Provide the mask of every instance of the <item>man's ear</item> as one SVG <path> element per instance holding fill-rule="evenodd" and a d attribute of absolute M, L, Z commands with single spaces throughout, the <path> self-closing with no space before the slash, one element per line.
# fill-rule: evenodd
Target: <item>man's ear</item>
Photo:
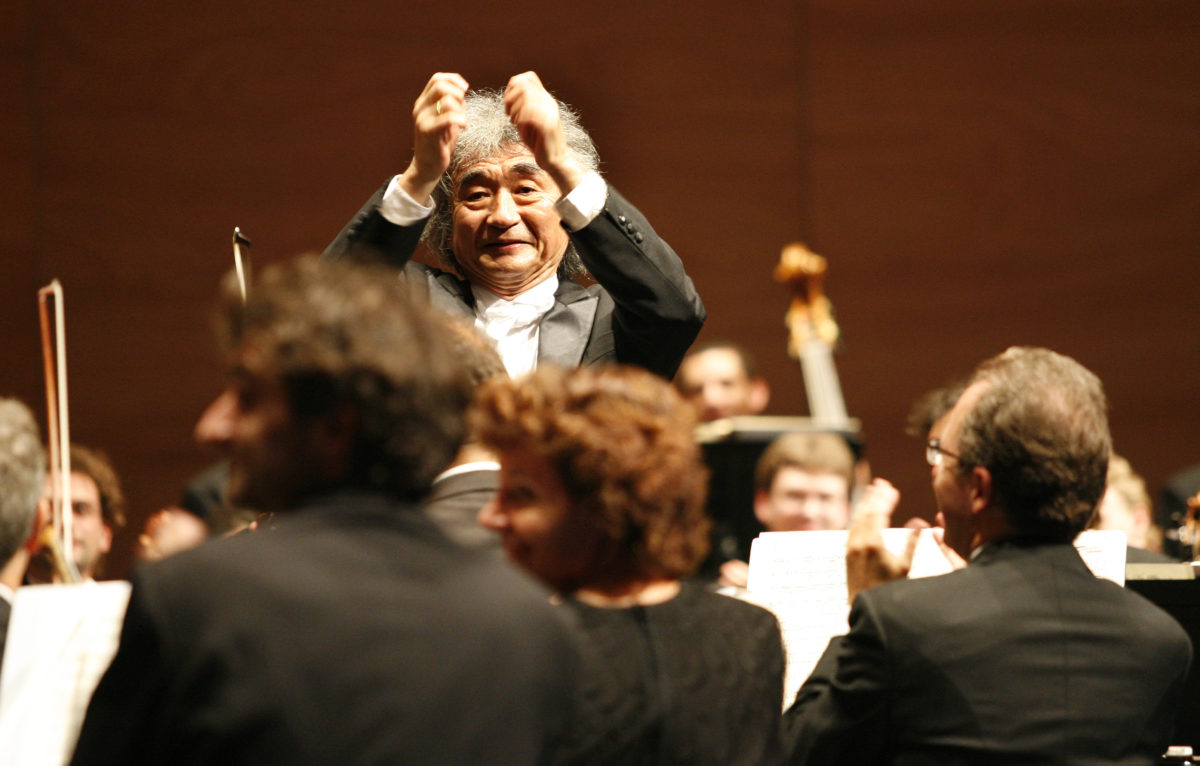
<path fill-rule="evenodd" d="M 765 527 L 769 527 L 769 521 L 771 517 L 770 510 L 770 496 L 768 491 L 762 489 L 758 489 L 755 494 L 754 501 L 754 509 L 756 517 L 761 524 Z"/>
<path fill-rule="evenodd" d="M 748 403 L 753 413 L 758 414 L 765 410 L 769 402 L 770 394 L 769 386 L 767 382 L 764 378 L 755 378 L 750 381 L 750 392 L 748 398 Z"/>
<path fill-rule="evenodd" d="M 970 509 L 972 514 L 977 514 L 993 505 L 993 483 L 990 470 L 982 466 L 973 466 L 968 477 L 968 487 L 970 494 Z"/>

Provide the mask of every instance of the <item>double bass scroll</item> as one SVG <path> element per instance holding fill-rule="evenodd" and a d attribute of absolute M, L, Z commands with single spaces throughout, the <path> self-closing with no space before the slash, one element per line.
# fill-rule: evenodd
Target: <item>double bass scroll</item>
<path fill-rule="evenodd" d="M 790 243 L 783 248 L 780 261 L 774 271 L 774 279 L 790 288 L 794 294 L 785 319 L 789 334 L 788 352 L 801 363 L 810 413 L 815 422 L 828 429 L 844 431 L 854 430 L 847 412 L 832 355 L 840 333 L 833 316 L 832 305 L 824 293 L 824 282 L 828 264 L 825 258 L 814 253 L 801 243 Z"/>

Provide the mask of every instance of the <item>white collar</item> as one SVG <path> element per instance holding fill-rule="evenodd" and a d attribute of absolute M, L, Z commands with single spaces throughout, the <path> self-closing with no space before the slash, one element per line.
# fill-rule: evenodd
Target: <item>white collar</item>
<path fill-rule="evenodd" d="M 477 315 L 486 322 L 499 321 L 515 321 L 532 322 L 538 319 L 554 306 L 555 294 L 559 284 L 557 275 L 551 274 L 548 278 L 515 296 L 510 300 L 502 298 L 486 288 L 473 284 L 471 288 L 475 298 Z"/>

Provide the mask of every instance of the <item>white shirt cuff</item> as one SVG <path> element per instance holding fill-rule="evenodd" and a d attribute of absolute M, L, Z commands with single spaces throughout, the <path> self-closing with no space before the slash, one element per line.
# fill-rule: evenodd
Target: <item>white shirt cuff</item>
<path fill-rule="evenodd" d="M 399 174 L 392 177 L 384 193 L 379 208 L 381 215 L 391 223 L 401 226 L 407 226 L 415 224 L 429 217 L 433 211 L 433 199 L 428 199 L 425 204 L 419 203 L 400 187 L 398 182 Z"/>
<path fill-rule="evenodd" d="M 556 203 L 556 209 L 567 229 L 571 231 L 576 231 L 590 224 L 602 211 L 607 200 L 607 185 L 599 173 L 593 170 L 589 172 L 579 184 Z"/>

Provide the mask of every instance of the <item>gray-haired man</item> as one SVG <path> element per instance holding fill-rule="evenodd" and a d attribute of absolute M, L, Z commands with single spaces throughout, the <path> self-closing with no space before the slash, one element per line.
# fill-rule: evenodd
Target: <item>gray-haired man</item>
<path fill-rule="evenodd" d="M 636 364 L 670 379 L 705 319 L 705 310 L 681 262 L 640 213 L 599 176 L 597 151 L 573 110 L 555 99 L 532 71 L 511 77 L 504 91 L 473 91 L 459 74 L 436 73 L 413 105 L 415 152 L 409 167 L 375 194 L 326 250 L 325 257 L 376 257 L 405 270 L 412 284 L 424 286 L 434 306 L 469 319 L 495 345 L 511 375 L 530 371 L 543 361 L 568 366 L 612 361 Z M 452 273 L 410 261 L 422 239 Z M 585 287 L 571 279 L 588 274 L 598 283 Z"/>

